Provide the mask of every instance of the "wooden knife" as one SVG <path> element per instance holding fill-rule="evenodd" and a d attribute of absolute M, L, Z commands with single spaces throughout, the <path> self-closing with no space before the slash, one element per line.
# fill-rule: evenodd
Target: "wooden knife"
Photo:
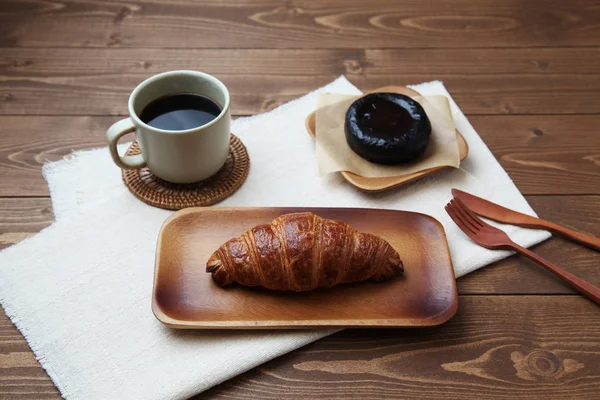
<path fill-rule="evenodd" d="M 453 198 L 457 198 L 465 204 L 469 209 L 477 214 L 495 221 L 527 228 L 540 229 L 547 230 L 578 242 L 595 250 L 600 251 L 600 239 L 593 236 L 577 232 L 573 230 L 554 223 L 511 210 L 489 201 L 457 189 L 452 189 Z"/>

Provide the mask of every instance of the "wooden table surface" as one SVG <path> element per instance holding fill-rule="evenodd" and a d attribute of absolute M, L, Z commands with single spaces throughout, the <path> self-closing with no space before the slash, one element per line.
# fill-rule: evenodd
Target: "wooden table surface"
<path fill-rule="evenodd" d="M 313 0 L 223 0 L 203 1 L 133 0 L 129 2 L 68 0 L 42 1 L 2 0 L 0 7 L 0 247 L 8 247 L 48 226 L 53 220 L 48 190 L 40 166 L 76 150 L 104 145 L 105 129 L 126 113 L 126 99 L 134 86 L 149 75 L 172 69 L 195 69 L 218 75 L 231 90 L 235 116 L 263 112 L 325 84 L 343 73 L 361 89 L 442 79 L 481 136 L 540 216 L 600 237 L 600 1 L 590 0 Z M 196 398 L 299 399 L 325 398 L 524 399 L 598 399 L 600 395 L 600 308 L 577 294 L 559 280 L 522 257 L 515 256 L 459 279 L 459 312 L 448 324 L 432 329 L 392 330 L 346 330 L 279 358 L 209 390 Z M 56 399 L 61 397 L 16 328 L 0 310 L 0 399 Z M 557 237 L 535 247 L 536 252 L 595 284 L 600 286 L 600 254 Z"/>

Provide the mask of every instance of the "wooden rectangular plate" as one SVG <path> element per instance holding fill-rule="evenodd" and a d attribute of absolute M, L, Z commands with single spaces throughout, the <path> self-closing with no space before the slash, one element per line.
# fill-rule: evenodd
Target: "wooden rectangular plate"
<path fill-rule="evenodd" d="M 165 325 L 175 328 L 208 329 L 303 328 L 326 327 L 409 327 L 438 325 L 450 319 L 456 311 L 458 299 L 453 268 L 443 227 L 438 221 L 428 215 L 392 210 L 337 208 L 189 208 L 176 212 L 164 223 L 158 238 L 152 308 L 155 315 Z M 404 276 L 382 283 L 364 282 L 300 293 L 271 291 L 260 288 L 247 288 L 234 284 L 223 288 L 214 284 L 210 274 L 205 272 L 205 265 L 210 255 L 224 242 L 243 233 L 256 225 L 268 223 L 283 213 L 311 211 L 322 217 L 347 222 L 357 230 L 381 236 L 399 252 L 405 267 Z"/>

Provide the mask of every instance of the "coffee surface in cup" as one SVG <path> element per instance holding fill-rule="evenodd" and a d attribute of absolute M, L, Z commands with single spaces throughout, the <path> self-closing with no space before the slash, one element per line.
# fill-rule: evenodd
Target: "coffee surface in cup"
<path fill-rule="evenodd" d="M 206 124 L 215 119 L 221 113 L 222 109 L 218 103 L 208 97 L 193 93 L 178 93 L 161 97 L 153 101 L 146 106 L 139 115 L 141 120 L 147 124 L 155 128 L 165 130 L 184 130 L 196 128 Z"/>

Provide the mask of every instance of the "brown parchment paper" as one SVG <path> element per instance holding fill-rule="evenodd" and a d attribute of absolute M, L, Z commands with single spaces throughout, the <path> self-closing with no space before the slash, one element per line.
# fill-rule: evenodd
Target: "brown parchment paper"
<path fill-rule="evenodd" d="M 448 100 L 445 96 L 416 96 L 412 98 L 423 106 L 432 126 L 432 132 L 428 146 L 425 152 L 419 159 L 407 164 L 389 166 L 372 163 L 362 158 L 352 151 L 346 141 L 344 127 L 346 111 L 352 103 L 361 96 L 332 94 L 320 94 L 318 101 L 319 107 L 316 114 L 316 155 L 320 176 L 339 171 L 348 171 L 366 177 L 385 177 L 406 175 L 423 170 L 441 166 L 459 167 L 460 161 L 456 132 Z"/>

